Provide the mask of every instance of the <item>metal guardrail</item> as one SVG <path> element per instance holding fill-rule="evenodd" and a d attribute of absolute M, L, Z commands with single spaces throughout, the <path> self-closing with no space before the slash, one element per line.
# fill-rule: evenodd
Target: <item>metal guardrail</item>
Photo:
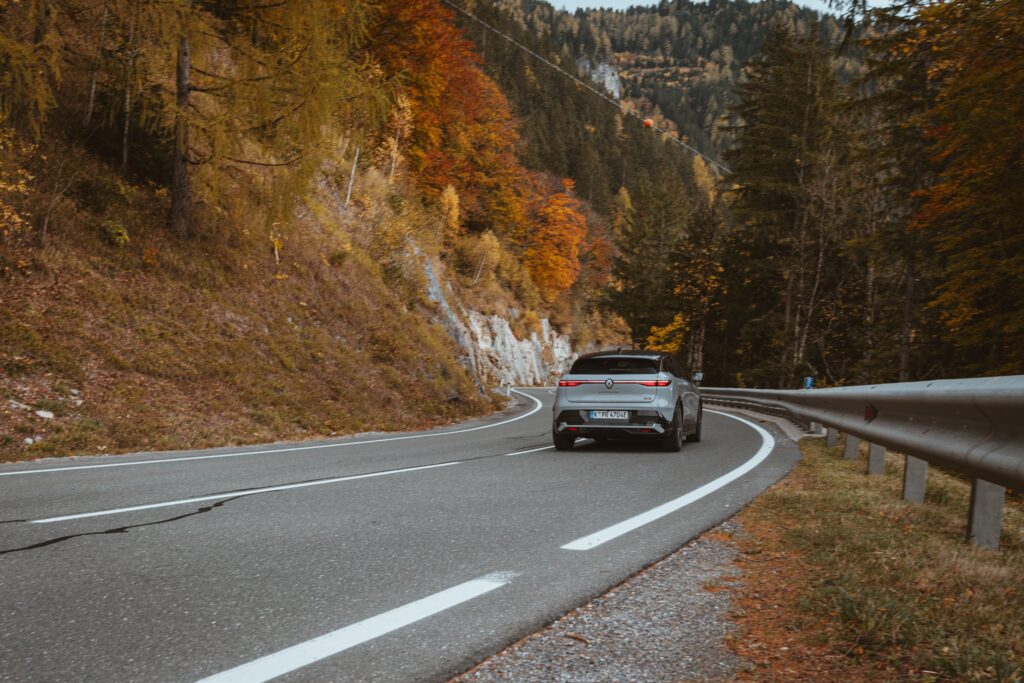
<path fill-rule="evenodd" d="M 702 398 L 704 403 L 712 403 L 717 406 L 755 412 L 781 418 L 786 420 L 804 432 L 813 433 L 817 431 L 812 422 L 797 415 L 785 408 L 744 399 L 710 397 L 702 391 Z"/>
<path fill-rule="evenodd" d="M 765 408 L 781 409 L 807 421 L 828 426 L 828 445 L 836 445 L 839 430 L 847 435 L 847 457 L 856 457 L 859 438 L 870 442 L 869 473 L 884 469 L 885 447 L 908 456 L 904 476 L 904 499 L 923 501 L 926 462 L 965 474 L 973 480 L 968 535 L 973 542 L 986 547 L 998 547 L 1005 488 L 1024 489 L 1024 375 L 1015 376 L 886 384 L 810 390 L 767 390 L 705 387 L 700 390 L 705 400 L 716 402 L 742 401 Z"/>

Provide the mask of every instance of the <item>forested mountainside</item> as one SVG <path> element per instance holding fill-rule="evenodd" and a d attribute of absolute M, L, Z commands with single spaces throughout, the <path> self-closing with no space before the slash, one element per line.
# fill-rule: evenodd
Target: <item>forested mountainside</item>
<path fill-rule="evenodd" d="M 638 192 L 650 194 L 650 202 L 673 201 L 691 204 L 698 195 L 692 156 L 644 128 L 638 118 L 624 116 L 617 105 L 574 83 L 567 75 L 538 60 L 530 51 L 561 65 L 564 72 L 586 78 L 574 61 L 545 33 L 536 33 L 516 17 L 516 13 L 500 3 L 474 3 L 473 15 L 501 33 L 496 33 L 460 14 L 460 24 L 479 48 L 485 69 L 508 97 L 523 141 L 520 157 L 528 168 L 574 179 L 576 192 L 606 224 L 616 211 L 617 196 L 624 187 L 632 196 Z"/>
<path fill-rule="evenodd" d="M 663 127 L 676 132 L 702 152 L 714 156 L 733 144 L 725 119 L 744 66 L 757 57 L 774 24 L 782 21 L 796 32 L 818 31 L 827 45 L 840 45 L 847 29 L 834 17 L 787 2 L 772 0 L 757 2 L 712 0 L 708 2 L 673 0 L 654 6 L 638 6 L 625 11 L 590 9 L 568 14 L 541 0 L 500 0 L 496 3 L 532 34 L 549 38 L 564 61 L 592 70 L 599 65 L 609 65 L 618 78 L 621 96 L 627 107 L 655 119 Z M 847 81 L 862 70 L 860 51 L 853 49 L 836 56 L 835 66 L 841 78 Z"/>
<path fill-rule="evenodd" d="M 608 290 L 600 303 L 625 317 L 636 342 L 676 351 L 692 369 L 702 368 L 713 383 L 791 387 L 806 375 L 833 384 L 1024 372 L 1020 298 L 1024 291 L 1019 193 L 1010 189 L 1021 173 L 1019 108 L 1020 4 L 962 0 L 937 9 L 915 1 L 869 11 L 859 2 L 850 35 L 834 20 L 786 3 L 664 3 L 622 12 L 591 10 L 568 14 L 531 0 L 472 4 L 479 17 L 564 69 L 585 71 L 606 60 L 622 69 L 622 111 L 650 117 L 672 137 L 673 124 L 656 107 L 685 109 L 683 137 L 725 160 L 731 172 L 708 175 L 699 161 L 690 180 L 689 165 L 665 161 L 691 155 L 664 140 L 652 150 L 597 124 L 609 102 L 559 77 L 545 87 L 551 69 L 469 20 L 464 25 L 483 50 L 487 68 L 509 93 L 528 144 L 526 162 L 571 175 L 610 219 L 617 249 Z"/>

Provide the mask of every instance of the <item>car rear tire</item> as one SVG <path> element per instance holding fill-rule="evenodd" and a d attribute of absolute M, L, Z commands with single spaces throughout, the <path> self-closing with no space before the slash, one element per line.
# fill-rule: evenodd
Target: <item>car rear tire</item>
<path fill-rule="evenodd" d="M 567 434 L 560 434 L 556 432 L 553 432 L 553 443 L 556 450 L 563 451 L 567 451 L 572 449 L 576 439 L 575 435 Z"/>
<path fill-rule="evenodd" d="M 681 405 L 677 405 L 675 410 L 671 427 L 662 438 L 662 450 L 668 452 L 679 452 L 682 448 L 684 437 L 682 431 L 682 409 Z"/>
<path fill-rule="evenodd" d="M 695 432 L 687 437 L 687 441 L 691 443 L 696 443 L 701 441 L 702 415 L 703 415 L 702 404 L 700 404 L 698 412 L 698 418 Z"/>

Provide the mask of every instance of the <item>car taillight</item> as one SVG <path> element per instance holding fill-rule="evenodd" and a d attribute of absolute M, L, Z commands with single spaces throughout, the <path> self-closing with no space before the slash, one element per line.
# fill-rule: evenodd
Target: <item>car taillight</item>
<path fill-rule="evenodd" d="M 670 385 L 670 380 L 654 380 L 650 381 L 642 381 L 638 382 L 643 386 L 652 387 L 666 387 Z"/>
<path fill-rule="evenodd" d="M 559 387 L 573 387 L 578 386 L 584 382 L 573 380 L 561 380 L 557 383 Z"/>

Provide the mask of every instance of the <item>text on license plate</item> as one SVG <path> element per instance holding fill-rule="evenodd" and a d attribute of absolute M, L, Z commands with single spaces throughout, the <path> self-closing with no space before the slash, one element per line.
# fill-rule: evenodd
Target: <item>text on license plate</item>
<path fill-rule="evenodd" d="M 628 420 L 629 416 L 629 411 L 607 410 L 591 410 L 589 414 L 591 419 L 607 419 Z"/>

